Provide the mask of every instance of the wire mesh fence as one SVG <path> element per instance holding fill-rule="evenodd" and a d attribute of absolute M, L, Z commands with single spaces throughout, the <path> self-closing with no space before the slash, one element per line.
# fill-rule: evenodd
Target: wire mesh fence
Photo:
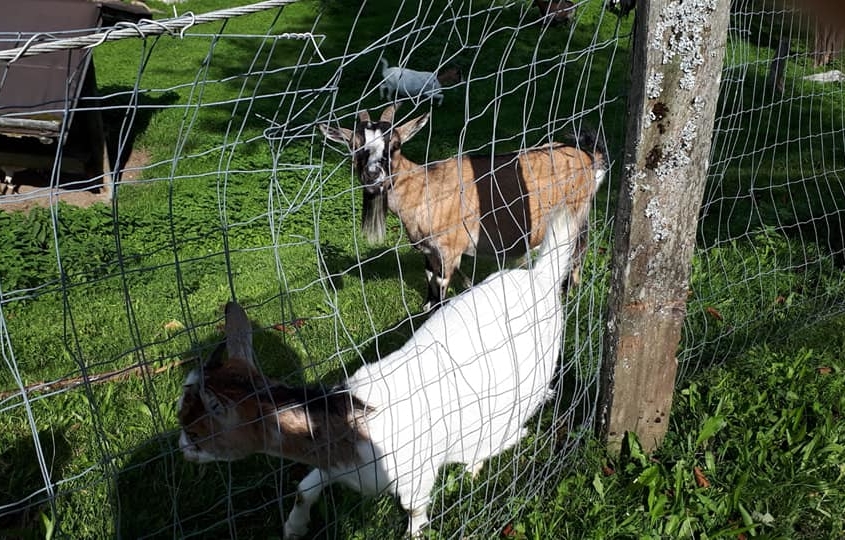
<path fill-rule="evenodd" d="M 333 2 L 263 3 L 251 13 L 205 18 L 189 14 L 121 28 L 133 38 L 111 40 L 114 33 L 92 28 L 96 91 L 51 107 L 65 116 L 100 113 L 110 170 L 76 183 L 59 166 L 4 168 L 9 192 L 0 199 L 0 351 L 0 532 L 43 527 L 65 537 L 256 537 L 280 535 L 307 467 L 269 455 L 201 465 L 184 461 L 179 448 L 178 402 L 186 375 L 204 361 L 221 339 L 224 303 L 236 296 L 255 324 L 254 351 L 263 374 L 289 385 L 341 383 L 361 366 L 385 357 L 407 342 L 425 320 L 426 266 L 397 216 L 388 214 L 384 241 L 372 246 L 361 233 L 362 191 L 348 147 L 323 140 L 318 124 L 352 128 L 363 109 L 376 118 L 388 104 L 399 102 L 396 124 L 430 111 L 429 123 L 401 151 L 418 163 L 432 163 L 468 153 L 488 155 L 517 151 L 595 129 L 606 142 L 613 168 L 596 196 L 580 282 L 565 291 L 562 350 L 552 398 L 526 425 L 526 435 L 516 447 L 490 459 L 475 479 L 456 464 L 441 469 L 428 512 L 431 531 L 444 538 L 496 536 L 517 520 L 524 502 L 548 494 L 577 463 L 572 457 L 595 423 L 614 201 L 624 125 L 631 20 L 608 13 L 601 2 L 579 2 L 560 20 L 527 2 L 442 2 L 389 5 L 368 1 L 352 7 Z M 750 5 L 735 7 L 728 49 L 684 339 L 678 360 L 686 371 L 722 361 L 746 347 L 843 311 L 842 187 L 838 175 L 843 132 L 842 85 L 803 80 L 818 71 L 799 34 L 787 59 L 782 94 L 767 88 L 773 50 L 761 37 L 769 22 L 792 14 Z M 391 497 L 363 498 L 350 489 L 328 489 L 312 512 L 309 533 L 319 538 L 400 537 L 408 517 Z M 442 104 L 423 95 L 397 99 L 381 94 L 382 59 L 393 65 L 434 74 L 458 67 L 461 79 L 442 84 Z M 500 268 L 518 266 L 521 262 L 466 258 L 448 296 L 453 297 Z M 0 41 L 23 47 L 32 36 L 0 32 Z M 14 64 L 0 62 L 0 101 Z M 26 111 L 0 111 L 3 118 L 27 118 Z M 50 150 L 51 163 L 64 152 L 61 143 Z M 27 44 L 51 43 L 48 35 Z"/>
<path fill-rule="evenodd" d="M 700 255 L 694 263 L 694 281 L 684 349 L 686 366 L 706 366 L 722 361 L 753 345 L 791 335 L 814 322 L 842 313 L 843 195 L 841 153 L 843 130 L 841 82 L 823 77 L 838 74 L 839 60 L 833 60 L 827 65 L 816 65 L 818 28 L 812 15 L 772 3 L 748 1 L 735 6 L 729 31 L 721 94 L 707 189 L 702 206 L 699 236 Z M 835 56 L 840 52 L 834 48 L 826 53 Z"/>

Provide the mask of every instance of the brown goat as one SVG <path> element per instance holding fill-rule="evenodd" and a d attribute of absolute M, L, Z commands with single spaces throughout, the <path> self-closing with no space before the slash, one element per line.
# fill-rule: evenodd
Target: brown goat
<path fill-rule="evenodd" d="M 556 143 L 496 156 L 466 156 L 420 165 L 404 157 L 400 147 L 425 126 L 429 118 L 428 113 L 397 126 L 393 126 L 394 106 L 385 109 L 378 122 L 372 122 L 367 111 L 361 111 L 355 130 L 319 125 L 326 139 L 346 144 L 354 156 L 355 168 L 364 187 L 364 199 L 362 228 L 369 241 L 381 241 L 384 236 L 386 207 L 398 215 L 412 244 L 425 255 L 428 295 L 423 310 L 435 308 L 443 301 L 453 273 L 458 269 L 462 256 L 481 254 L 499 256 L 522 255 L 540 244 L 544 236 L 548 214 L 562 204 L 574 206 L 592 198 L 606 171 L 605 152 L 590 136 L 583 136 L 578 148 Z"/>
<path fill-rule="evenodd" d="M 552 1 L 534 0 L 533 5 L 537 7 L 544 18 L 551 17 L 551 24 L 562 24 L 570 22 L 574 17 L 576 9 L 576 4 L 569 0 Z"/>

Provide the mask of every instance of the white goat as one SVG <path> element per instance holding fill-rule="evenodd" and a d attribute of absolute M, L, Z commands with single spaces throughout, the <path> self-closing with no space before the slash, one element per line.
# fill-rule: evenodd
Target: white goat
<path fill-rule="evenodd" d="M 398 67 L 390 67 L 385 59 L 381 58 L 383 82 L 379 85 L 379 94 L 382 99 L 388 97 L 392 98 L 396 95 L 412 98 L 414 100 L 426 98 L 436 100 L 438 105 L 442 105 L 443 97 L 439 76 L 433 72 L 424 72 Z M 454 77 L 454 68 L 448 71 L 450 80 Z M 458 71 L 458 82 L 460 79 L 460 72 Z"/>
<path fill-rule="evenodd" d="M 285 539 L 306 535 L 312 506 L 325 486 L 337 481 L 368 496 L 389 493 L 397 497 L 410 517 L 408 532 L 416 538 L 428 521 L 429 497 L 441 465 L 460 462 L 475 477 L 485 460 L 517 444 L 525 433 L 524 425 L 551 395 L 550 386 L 559 356 L 563 322 L 560 288 L 568 273 L 576 240 L 591 205 L 586 201 L 562 207 L 550 220 L 549 230 L 532 268 L 500 271 L 454 298 L 424 323 L 404 346 L 380 361 L 362 366 L 338 389 L 290 388 L 263 378 L 254 363 L 249 320 L 241 307 L 233 302 L 226 307 L 227 361 L 214 358 L 188 375 L 179 405 L 180 445 L 185 459 L 200 462 L 238 459 L 254 453 L 266 453 L 316 466 L 298 485 L 296 501 L 284 526 Z"/>

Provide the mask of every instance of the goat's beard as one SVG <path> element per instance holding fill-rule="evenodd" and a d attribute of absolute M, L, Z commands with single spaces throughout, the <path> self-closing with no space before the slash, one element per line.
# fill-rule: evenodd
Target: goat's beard
<path fill-rule="evenodd" d="M 369 243 L 373 244 L 383 242 L 386 227 L 385 222 L 387 207 L 387 196 L 383 182 L 377 186 L 367 186 L 363 191 L 362 224 L 362 232 Z"/>
<path fill-rule="evenodd" d="M 364 185 L 363 189 L 365 197 L 369 196 L 374 198 L 383 194 L 385 190 L 385 183 L 380 180 L 379 181 L 371 182 Z"/>

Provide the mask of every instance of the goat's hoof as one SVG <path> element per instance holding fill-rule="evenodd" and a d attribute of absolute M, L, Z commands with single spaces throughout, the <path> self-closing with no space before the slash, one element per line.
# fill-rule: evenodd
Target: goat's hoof
<path fill-rule="evenodd" d="M 298 540 L 305 537 L 307 533 L 307 528 L 302 528 L 293 526 L 286 522 L 284 526 L 283 535 L 283 540 Z"/>
<path fill-rule="evenodd" d="M 441 302 L 426 302 L 422 307 L 422 313 L 432 313 L 441 307 L 444 304 Z"/>
<path fill-rule="evenodd" d="M 483 467 L 484 463 L 485 462 L 481 461 L 476 463 L 470 464 L 465 465 L 465 471 L 469 474 L 473 480 L 477 479 Z"/>

